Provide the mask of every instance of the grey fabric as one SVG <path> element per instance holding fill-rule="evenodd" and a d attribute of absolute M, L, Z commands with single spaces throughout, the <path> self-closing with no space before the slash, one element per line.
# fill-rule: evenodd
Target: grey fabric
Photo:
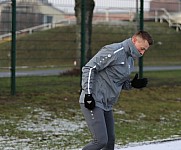
<path fill-rule="evenodd" d="M 84 103 L 84 100 L 85 94 L 92 94 L 92 95 L 96 102 L 96 106 L 101 108 L 107 111 L 112 110 L 112 106 L 117 102 L 119 96 L 122 89 L 126 89 L 127 90 L 131 89 L 130 81 L 130 77 L 129 76 L 133 70 L 134 66 L 134 58 L 138 57 L 142 56 L 141 55 L 138 51 L 135 46 L 132 42 L 130 38 L 120 43 L 116 43 L 104 46 L 82 69 L 82 90 L 79 101 L 80 103 Z"/>
<path fill-rule="evenodd" d="M 104 111 L 104 110 L 98 107 L 96 107 L 91 111 L 84 107 L 84 104 L 80 104 L 82 112 L 84 116 L 87 123 L 89 129 L 93 137 L 93 140 L 84 147 L 83 150 L 114 150 L 115 139 L 114 128 L 114 119 L 112 110 L 108 111 Z"/>

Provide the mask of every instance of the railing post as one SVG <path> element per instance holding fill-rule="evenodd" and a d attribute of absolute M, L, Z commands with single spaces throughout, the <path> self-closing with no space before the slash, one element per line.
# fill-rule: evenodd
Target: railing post
<path fill-rule="evenodd" d="M 81 70 L 82 68 L 85 64 L 85 59 L 86 55 L 85 57 L 86 43 L 86 0 L 81 0 L 81 57 L 80 72 L 81 72 L 80 81 L 81 83 L 82 77 L 82 72 Z"/>
<path fill-rule="evenodd" d="M 16 0 L 12 0 L 12 33 L 11 48 L 11 95 L 15 95 L 16 93 Z"/>

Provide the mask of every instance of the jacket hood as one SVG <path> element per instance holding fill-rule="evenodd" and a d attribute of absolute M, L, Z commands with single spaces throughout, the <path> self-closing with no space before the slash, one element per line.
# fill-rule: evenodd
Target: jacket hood
<path fill-rule="evenodd" d="M 131 38 L 127 39 L 123 42 L 123 44 L 124 46 L 128 48 L 125 49 L 128 54 L 134 58 L 138 58 L 142 56 L 143 55 L 139 53 L 139 52 L 133 43 L 131 39 Z"/>

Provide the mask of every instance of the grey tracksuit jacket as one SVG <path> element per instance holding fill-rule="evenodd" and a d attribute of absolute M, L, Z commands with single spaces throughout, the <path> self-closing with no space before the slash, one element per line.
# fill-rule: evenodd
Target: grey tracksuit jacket
<path fill-rule="evenodd" d="M 127 90 L 131 89 L 130 80 L 130 74 L 133 70 L 134 66 L 134 59 L 142 56 L 138 51 L 133 43 L 132 44 L 131 38 L 124 40 L 123 42 L 107 45 L 100 49 L 100 50 L 82 69 L 82 91 L 80 96 L 79 103 L 84 103 L 84 100 L 85 94 L 92 94 L 93 98 L 95 99 L 96 105 L 96 106 L 101 108 L 105 110 L 106 111 L 112 110 L 112 106 L 117 102 L 119 95 L 122 89 L 126 89 Z"/>

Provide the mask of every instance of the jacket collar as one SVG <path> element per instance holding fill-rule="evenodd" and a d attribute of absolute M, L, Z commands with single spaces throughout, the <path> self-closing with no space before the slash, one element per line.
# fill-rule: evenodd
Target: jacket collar
<path fill-rule="evenodd" d="M 125 48 L 125 50 L 128 54 L 129 55 L 133 57 L 134 58 L 138 58 L 142 56 L 143 55 L 139 53 L 139 52 L 133 43 L 130 37 L 128 40 L 127 38 L 124 42 L 123 40 L 123 45 Z"/>

